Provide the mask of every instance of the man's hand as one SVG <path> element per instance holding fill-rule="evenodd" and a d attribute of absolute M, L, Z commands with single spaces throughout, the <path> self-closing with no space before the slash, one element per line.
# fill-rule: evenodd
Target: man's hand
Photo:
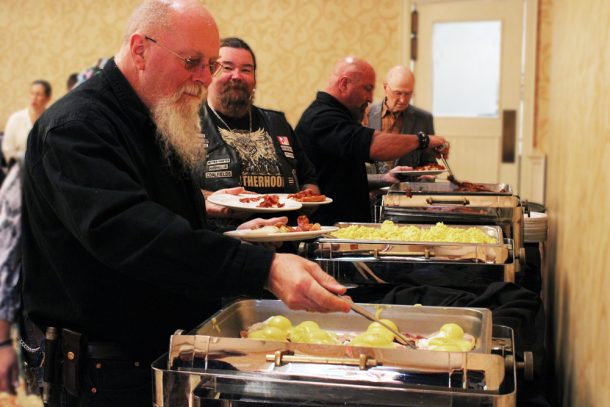
<path fill-rule="evenodd" d="M 236 230 L 241 230 L 254 229 L 259 228 L 265 226 L 274 226 L 279 223 L 285 224 L 288 222 L 288 218 L 284 216 L 280 217 L 276 217 L 267 219 L 258 218 L 250 220 L 238 226 Z"/>
<path fill-rule="evenodd" d="M 417 182 L 435 182 L 436 178 L 436 176 L 432 175 L 423 175 L 417 178 Z"/>
<path fill-rule="evenodd" d="M 435 150 L 438 156 L 443 155 L 447 159 L 449 154 L 450 149 L 450 145 L 448 141 L 444 138 L 440 136 L 434 136 L 430 135 L 430 142 L 428 148 Z"/>
<path fill-rule="evenodd" d="M 209 217 L 226 218 L 236 218 L 238 219 L 247 217 L 249 213 L 243 212 L 236 212 L 229 208 L 219 205 L 212 203 L 207 200 L 209 196 L 221 194 L 226 194 L 237 195 L 247 193 L 255 194 L 254 193 L 246 190 L 242 187 L 235 187 L 231 188 L 221 189 L 213 192 L 206 190 L 201 190 L 205 200 L 206 209 L 206 213 Z"/>
<path fill-rule="evenodd" d="M 409 171 L 413 170 L 413 168 L 409 166 L 396 166 L 389 171 L 383 175 L 383 180 L 389 184 L 391 184 L 390 185 L 395 183 L 400 182 L 401 178 L 400 172 Z"/>
<path fill-rule="evenodd" d="M 15 351 L 12 346 L 7 346 L 0 349 L 0 392 L 8 392 L 11 394 L 15 394 L 18 383 L 18 365 Z"/>
<path fill-rule="evenodd" d="M 350 312 L 350 307 L 347 302 L 339 298 L 334 294 L 342 294 L 346 293 L 346 288 L 340 284 L 332 277 L 326 273 L 315 263 L 293 254 L 275 254 L 267 282 L 267 289 L 277 296 L 291 309 L 298 309 L 321 312 Z"/>
<path fill-rule="evenodd" d="M 311 191 L 313 195 L 319 195 L 321 194 L 320 190 L 318 186 L 314 184 L 306 184 L 305 186 L 304 184 L 303 190 L 309 190 Z"/>

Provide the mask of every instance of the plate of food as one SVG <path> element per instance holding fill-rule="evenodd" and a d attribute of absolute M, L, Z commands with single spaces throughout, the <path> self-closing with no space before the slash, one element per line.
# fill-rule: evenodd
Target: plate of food
<path fill-rule="evenodd" d="M 281 198 L 298 202 L 304 207 L 313 206 L 323 205 L 332 203 L 334 201 L 332 199 L 324 195 L 320 194 L 315 194 L 310 190 L 309 189 L 290 194 L 277 194 Z"/>
<path fill-rule="evenodd" d="M 446 171 L 445 167 L 443 165 L 431 163 L 432 164 L 428 164 L 416 167 L 411 170 L 405 171 L 400 171 L 394 172 L 397 174 L 413 176 L 433 175 L 437 175 L 442 173 Z"/>
<path fill-rule="evenodd" d="M 210 195 L 207 200 L 212 203 L 234 209 L 239 211 L 252 212 L 275 212 L 292 211 L 300 209 L 302 205 L 300 202 L 280 196 L 280 194 L 241 194 L 237 195 L 229 194 Z"/>
<path fill-rule="evenodd" d="M 271 242 L 292 241 L 307 240 L 333 232 L 339 229 L 333 226 L 321 226 L 317 223 L 310 223 L 308 219 L 304 214 L 297 219 L 297 226 L 290 226 L 286 224 L 279 223 L 272 226 L 264 226 L 259 228 L 228 231 L 223 234 L 250 242 Z"/>

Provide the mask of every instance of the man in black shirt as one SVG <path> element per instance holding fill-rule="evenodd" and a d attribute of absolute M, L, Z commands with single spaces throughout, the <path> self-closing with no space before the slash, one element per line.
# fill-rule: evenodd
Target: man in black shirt
<path fill-rule="evenodd" d="M 54 376 L 66 379 L 55 387 L 62 391 L 52 393 L 51 405 L 152 406 L 149 362 L 167 350 L 169 336 L 178 328 L 190 329 L 220 308 L 220 297 L 241 294 L 259 296 L 265 286 L 291 308 L 324 311 L 349 311 L 349 305 L 329 292 L 342 293 L 346 290 L 315 264 L 295 255 L 279 254 L 215 233 L 207 228 L 202 195 L 191 174 L 200 172 L 205 153 L 201 140 L 198 112 L 216 66 L 220 38 L 214 19 L 198 0 L 146 1 L 136 9 L 129 20 L 123 44 L 113 60 L 102 71 L 55 103 L 38 121 L 29 136 L 24 182 L 23 221 L 23 296 L 26 313 L 42 330 L 58 326 L 63 344 L 57 361 L 45 358 L 45 370 L 55 366 L 64 370 Z M 85 335 L 85 346 L 78 333 Z M 264 224 L 261 219 L 250 222 Z"/>
<path fill-rule="evenodd" d="M 394 134 L 363 127 L 360 123 L 366 108 L 372 100 L 375 83 L 375 73 L 370 64 L 363 60 L 348 56 L 336 65 L 325 92 L 318 92 L 316 99 L 304 112 L 295 130 L 298 138 L 316 169 L 319 187 L 322 193 L 333 198 L 333 203 L 319 208 L 313 216 L 315 221 L 325 224 L 332 224 L 339 221 L 360 222 L 370 222 L 369 190 L 365 162 L 375 160 L 391 160 L 417 149 L 442 149 L 442 153 L 447 154 L 449 149 L 448 144 L 443 137 L 420 133 L 416 135 Z"/>

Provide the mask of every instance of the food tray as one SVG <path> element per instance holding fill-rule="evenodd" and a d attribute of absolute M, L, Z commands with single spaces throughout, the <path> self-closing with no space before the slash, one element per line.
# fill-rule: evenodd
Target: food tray
<path fill-rule="evenodd" d="M 491 243 L 473 243 L 451 242 L 436 242 L 414 241 L 390 240 L 377 240 L 355 239 L 349 239 L 334 237 L 323 238 L 323 241 L 337 241 L 352 242 L 356 243 L 360 242 L 373 243 L 404 243 L 421 244 L 440 245 L 455 244 L 459 245 L 468 244 L 489 244 Z M 488 236 L 493 238 L 496 242 L 490 244 L 502 244 L 503 238 L 501 227 L 494 225 L 447 225 L 452 228 L 461 229 L 465 229 L 474 228 L 479 230 Z M 383 225 L 380 223 L 362 223 L 340 222 L 335 224 L 340 230 L 352 226 L 360 226 L 373 229 L 379 229 Z M 394 225 L 401 228 L 405 227 L 414 226 L 421 229 L 430 229 L 436 225 L 432 224 L 417 224 L 397 223 Z"/>
<path fill-rule="evenodd" d="M 290 319 L 294 326 L 304 321 L 312 320 L 318 323 L 322 329 L 338 333 L 358 333 L 366 330 L 370 322 L 361 316 L 353 312 L 345 313 L 332 313 L 324 314 L 290 310 L 281 301 L 273 300 L 243 300 L 234 303 L 220 311 L 193 330 L 192 334 L 231 338 L 240 338 L 240 333 L 255 323 L 261 322 L 274 315 L 283 315 Z M 453 322 L 461 326 L 465 332 L 472 335 L 477 339 L 473 353 L 490 353 L 492 326 L 491 313 L 488 309 L 476 308 L 442 307 L 395 305 L 360 304 L 372 311 L 377 307 L 382 307 L 381 318 L 386 318 L 395 322 L 401 331 L 424 336 L 429 336 L 438 331 L 443 324 Z M 251 342 L 255 340 L 244 340 Z"/>
<path fill-rule="evenodd" d="M 458 185 L 450 182 L 401 182 L 391 186 L 388 191 L 388 194 L 403 194 L 409 191 L 410 194 L 415 195 L 424 195 L 428 194 L 437 195 L 496 195 L 509 196 L 513 195 L 512 187 L 510 185 L 501 183 L 480 183 L 492 191 L 472 191 L 468 192 L 464 191 L 455 191 L 458 189 Z"/>
<path fill-rule="evenodd" d="M 403 261 L 408 258 L 440 261 L 459 262 L 481 262 L 489 264 L 503 264 L 510 260 L 512 253 L 512 243 L 503 239 L 501 226 L 461 225 L 450 225 L 456 228 L 468 228 L 473 227 L 496 239 L 494 243 L 428 242 L 381 240 L 367 240 L 326 237 L 317 239 L 314 246 L 308 246 L 308 250 L 315 252 L 310 254 L 317 258 L 329 258 L 350 261 L 375 261 L 379 260 L 388 261 Z M 354 225 L 376 228 L 380 227 L 380 224 L 355 223 L 337 223 L 337 227 L 342 228 Z M 410 226 L 429 228 L 433 226 L 428 224 L 414 224 Z M 409 225 L 405 224 L 399 224 L 400 227 Z"/>

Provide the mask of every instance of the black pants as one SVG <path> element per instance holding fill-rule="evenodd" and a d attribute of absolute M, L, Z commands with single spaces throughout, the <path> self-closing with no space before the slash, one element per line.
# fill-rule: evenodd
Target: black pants
<path fill-rule="evenodd" d="M 75 397 L 62 390 L 53 392 L 53 400 L 47 405 L 55 407 L 152 407 L 152 387 L 150 363 L 140 363 L 132 361 L 122 361 L 100 360 L 91 359 L 87 361 L 81 379 L 81 391 L 79 397 Z"/>

